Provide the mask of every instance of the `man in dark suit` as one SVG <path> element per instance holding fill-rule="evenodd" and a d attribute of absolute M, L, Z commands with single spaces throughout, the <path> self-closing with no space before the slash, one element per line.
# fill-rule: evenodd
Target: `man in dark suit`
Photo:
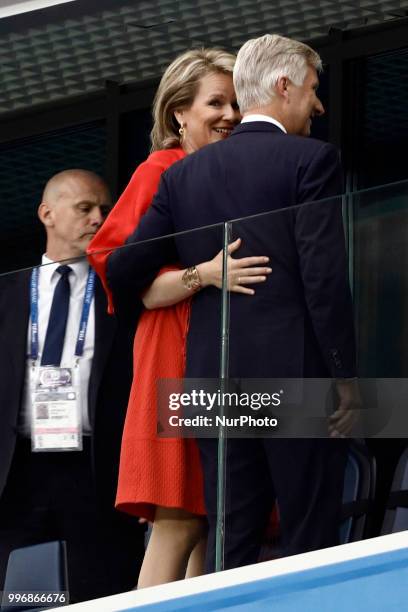
<path fill-rule="evenodd" d="M 102 223 L 111 206 L 111 198 L 107 186 L 99 176 L 85 170 L 68 170 L 55 175 L 47 184 L 38 213 L 47 233 L 46 253 L 37 277 L 28 270 L 4 276 L 1 280 L 0 304 L 0 589 L 2 588 L 8 556 L 11 549 L 56 539 L 66 540 L 71 601 L 79 601 L 130 590 L 136 583 L 144 551 L 144 530 L 135 519 L 118 513 L 114 507 L 121 437 L 132 373 L 132 350 L 133 328 L 108 315 L 105 295 L 99 280 L 93 276 L 83 255 L 90 240 Z M 47 397 L 36 406 L 31 389 L 41 367 L 43 372 L 79 372 L 72 395 L 81 396 L 81 401 L 68 408 L 77 411 L 78 421 L 74 426 L 73 442 L 67 443 L 67 432 L 44 435 L 48 416 L 55 406 Z M 68 314 L 61 344 L 62 354 L 58 360 L 44 361 L 54 299 L 62 274 L 57 268 L 59 259 L 68 265 Z M 86 330 L 81 349 L 79 338 L 80 323 L 86 322 Z M 84 295 L 88 290 L 89 312 L 84 309 Z M 59 306 L 58 321 L 62 319 L 63 306 Z"/>
<path fill-rule="evenodd" d="M 336 378 L 339 406 L 330 419 L 329 435 L 338 438 L 349 432 L 356 399 L 354 329 L 342 221 L 341 199 L 342 175 L 337 151 L 333 146 L 308 138 L 312 119 L 325 111 L 316 93 L 321 60 L 309 46 L 283 37 L 267 35 L 247 42 L 240 50 L 234 71 L 234 83 L 243 121 L 223 142 L 205 147 L 166 171 L 153 204 L 128 243 L 234 219 L 231 238 L 242 238 L 241 255 L 259 252 L 269 256 L 273 272 L 252 296 L 230 295 L 230 325 L 229 376 L 244 378 Z M 337 544 L 347 443 L 339 439 L 269 439 L 229 439 L 227 446 L 227 475 L 224 568 L 256 562 L 263 532 L 275 497 L 279 505 L 283 554 L 294 554 Z M 194 294 L 188 339 L 186 377 L 215 379 L 219 374 L 220 296 L 216 289 L 200 289 L 199 262 L 207 259 L 222 243 L 221 225 L 179 236 L 175 240 L 178 261 L 188 268 L 184 279 Z M 157 268 L 174 255 L 170 239 L 123 250 L 112 255 L 108 266 L 109 280 L 118 297 L 126 290 L 136 292 L 150 282 Z M 205 494 L 210 526 L 208 568 L 212 570 L 216 516 L 217 452 L 216 440 L 199 440 L 205 478 Z M 205 125 L 205 108 L 201 111 L 202 125 L 197 120 L 197 108 L 177 109 L 176 117 L 182 123 L 185 149 L 194 152 L 194 140 Z"/>

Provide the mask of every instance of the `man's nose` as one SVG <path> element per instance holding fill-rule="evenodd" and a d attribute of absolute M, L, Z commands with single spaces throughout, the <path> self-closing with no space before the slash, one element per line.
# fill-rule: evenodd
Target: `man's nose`
<path fill-rule="evenodd" d="M 318 97 L 315 106 L 315 114 L 320 116 L 324 114 L 325 112 L 324 106 L 323 105 L 319 98 Z"/>
<path fill-rule="evenodd" d="M 90 216 L 90 220 L 93 225 L 97 225 L 98 226 L 102 225 L 104 218 L 100 207 L 98 206 L 94 206 L 91 211 Z"/>

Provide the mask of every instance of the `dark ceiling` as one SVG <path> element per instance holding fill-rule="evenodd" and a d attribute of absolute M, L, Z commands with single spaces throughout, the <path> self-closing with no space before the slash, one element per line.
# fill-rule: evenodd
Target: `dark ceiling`
<path fill-rule="evenodd" d="M 308 41 L 327 34 L 332 26 L 346 31 L 363 25 L 374 25 L 408 16 L 408 0 L 179 0 L 151 0 L 147 2 L 78 0 L 72 3 L 0 20 L 0 113 L 25 109 L 29 107 L 102 90 L 107 79 L 121 83 L 136 83 L 158 77 L 166 66 L 178 53 L 195 46 L 211 45 L 237 50 L 246 39 L 268 32 L 275 32 Z"/>

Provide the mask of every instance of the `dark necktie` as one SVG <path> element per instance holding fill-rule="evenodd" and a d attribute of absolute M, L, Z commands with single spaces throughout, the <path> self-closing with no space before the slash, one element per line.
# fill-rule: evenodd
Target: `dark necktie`
<path fill-rule="evenodd" d="M 58 266 L 57 271 L 61 276 L 55 288 L 49 318 L 42 356 L 41 365 L 49 365 L 60 366 L 63 349 L 66 326 L 68 316 L 70 293 L 69 273 L 73 270 L 67 265 Z"/>

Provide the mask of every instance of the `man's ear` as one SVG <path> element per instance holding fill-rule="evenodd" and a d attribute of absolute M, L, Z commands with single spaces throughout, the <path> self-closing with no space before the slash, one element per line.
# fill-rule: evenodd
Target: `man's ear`
<path fill-rule="evenodd" d="M 289 95 L 289 86 L 290 82 L 288 78 L 284 76 L 280 76 L 277 81 L 275 88 L 278 95 L 286 99 L 288 99 Z"/>
<path fill-rule="evenodd" d="M 41 204 L 39 205 L 37 213 L 40 220 L 46 227 L 50 227 L 53 225 L 54 221 L 53 222 L 52 208 L 45 202 L 41 202 Z"/>

